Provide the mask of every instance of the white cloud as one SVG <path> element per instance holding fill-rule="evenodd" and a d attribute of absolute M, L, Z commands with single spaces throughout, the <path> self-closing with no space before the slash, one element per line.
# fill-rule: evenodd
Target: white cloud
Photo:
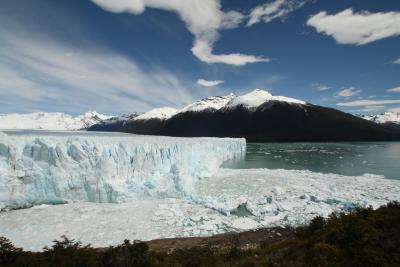
<path fill-rule="evenodd" d="M 255 7 L 251 12 L 249 16 L 249 21 L 247 22 L 247 26 L 251 26 L 262 21 L 267 23 L 277 18 L 283 18 L 293 11 L 297 9 L 302 7 L 307 1 L 302 0 L 273 0 L 275 1 L 265 3 L 265 4 Z"/>
<path fill-rule="evenodd" d="M 399 58 L 395 60 L 392 62 L 395 64 L 400 64 L 400 58 Z"/>
<path fill-rule="evenodd" d="M 337 95 L 341 97 L 351 97 L 357 95 L 358 95 L 363 91 L 359 89 L 357 89 L 354 87 L 350 87 L 348 88 L 342 89 L 341 91 L 337 92 Z"/>
<path fill-rule="evenodd" d="M 315 83 L 311 85 L 315 88 L 317 89 L 315 90 L 322 91 L 326 91 L 331 89 L 332 87 L 327 86 L 327 85 L 316 83 Z"/>
<path fill-rule="evenodd" d="M 400 92 L 400 86 L 398 87 L 397 87 L 386 90 L 388 92 Z"/>
<path fill-rule="evenodd" d="M 224 81 L 220 80 L 210 80 L 198 79 L 197 82 L 197 84 L 205 87 L 212 87 L 218 85 L 222 83 L 224 83 Z"/>
<path fill-rule="evenodd" d="M 123 56 L 107 50 L 86 49 L 67 46 L 42 37 L 40 41 L 31 36 L 26 35 L 22 38 L 9 32 L 0 31 L 0 41 L 2 45 L 0 52 L 0 94 L 2 112 L 28 112 L 36 110 L 46 110 L 61 111 L 73 113 L 81 112 L 91 109 L 95 109 L 101 112 L 115 114 L 132 111 L 144 111 L 158 105 L 182 106 L 194 100 L 190 94 L 181 83 L 181 79 L 164 69 L 152 69 L 152 71 L 144 71 L 133 61 Z"/>
<path fill-rule="evenodd" d="M 187 28 L 195 37 L 194 44 L 191 50 L 194 55 L 202 61 L 208 63 L 221 63 L 239 66 L 245 65 L 250 63 L 263 62 L 269 61 L 269 59 L 263 57 L 243 54 L 238 53 L 217 55 L 213 53 L 213 46 L 219 37 L 219 30 L 224 29 L 229 29 L 237 27 L 245 17 L 241 13 L 234 11 L 222 12 L 220 0 L 204 0 L 200 1 L 196 0 L 115 0 L 111 1 L 107 0 L 90 0 L 105 10 L 117 13 L 124 12 L 131 13 L 136 15 L 144 12 L 146 7 L 165 10 L 177 13 L 180 18 L 185 22 Z"/>
<path fill-rule="evenodd" d="M 362 109 L 358 110 L 355 111 L 362 112 L 368 112 L 377 111 L 385 109 L 385 106 L 381 105 L 379 107 L 379 105 L 377 106 L 366 106 Z"/>
<path fill-rule="evenodd" d="M 319 33 L 323 33 L 334 38 L 339 44 L 354 44 L 361 45 L 365 44 L 389 37 L 400 35 L 400 12 L 384 12 L 372 13 L 364 11 L 356 13 L 350 8 L 334 15 L 329 15 L 325 10 L 313 16 L 307 21 L 307 25 L 314 27 Z"/>
<path fill-rule="evenodd" d="M 192 53 L 202 61 L 210 64 L 215 63 L 221 63 L 233 65 L 238 66 L 242 66 L 250 63 L 265 62 L 271 61 L 269 59 L 262 57 L 237 53 L 229 54 L 221 54 L 217 55 L 212 53 L 212 46 L 214 41 L 210 42 L 210 40 L 204 39 L 196 39 L 193 48 L 191 49 Z"/>
<path fill-rule="evenodd" d="M 361 99 L 363 100 L 359 100 L 347 102 L 340 102 L 335 105 L 340 106 L 350 107 L 354 106 L 366 106 L 377 105 L 396 104 L 400 104 L 400 100 L 395 99 L 393 100 L 369 100 Z"/>

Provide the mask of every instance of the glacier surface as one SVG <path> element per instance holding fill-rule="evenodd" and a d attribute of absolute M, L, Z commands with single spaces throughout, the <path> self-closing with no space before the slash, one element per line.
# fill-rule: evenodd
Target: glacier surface
<path fill-rule="evenodd" d="M 53 204 L 82 201 L 91 202 L 103 202 L 116 203 L 130 201 L 138 197 L 149 196 L 190 195 L 195 181 L 213 175 L 224 161 L 244 154 L 246 145 L 244 139 L 216 138 L 183 138 L 140 136 L 125 134 L 95 133 L 38 132 L 9 132 L 8 134 L 0 133 L 0 209 L 20 208 L 40 204 Z"/>

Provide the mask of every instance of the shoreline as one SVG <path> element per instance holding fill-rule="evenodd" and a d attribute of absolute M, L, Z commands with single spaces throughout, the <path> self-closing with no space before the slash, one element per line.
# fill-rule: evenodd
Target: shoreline
<path fill-rule="evenodd" d="M 204 237 L 189 237 L 167 238 L 156 239 L 148 241 L 144 241 L 149 247 L 150 250 L 167 252 L 184 249 L 196 248 L 212 248 L 220 250 L 231 248 L 233 245 L 240 249 L 244 249 L 255 248 L 262 245 L 275 243 L 289 238 L 294 235 L 295 229 L 279 227 L 274 227 L 272 228 L 264 228 L 239 232 L 233 232 L 220 234 Z"/>

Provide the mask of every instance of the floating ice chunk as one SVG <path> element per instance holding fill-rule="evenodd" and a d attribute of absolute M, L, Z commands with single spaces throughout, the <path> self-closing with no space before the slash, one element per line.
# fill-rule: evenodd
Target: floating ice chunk
<path fill-rule="evenodd" d="M 285 193 L 285 189 L 282 189 L 284 188 L 278 186 L 274 186 L 271 191 L 276 195 L 280 195 L 284 193 Z"/>
<path fill-rule="evenodd" d="M 232 226 L 233 227 L 240 230 L 245 230 L 254 229 L 258 227 L 258 223 L 252 219 L 250 218 L 239 218 L 234 220 L 233 219 Z"/>
<path fill-rule="evenodd" d="M 369 174 L 358 176 L 346 176 L 334 174 L 326 174 L 300 170 L 245 169 L 241 170 L 221 169 L 216 175 L 206 180 L 199 181 L 195 186 L 195 193 L 193 197 L 197 203 L 201 203 L 207 207 L 218 211 L 228 216 L 240 216 L 250 218 L 265 226 L 282 225 L 297 226 L 307 222 L 317 215 L 326 216 L 335 211 L 347 211 L 355 207 L 366 207 L 371 205 L 375 208 L 389 201 L 400 201 L 400 181 L 385 179 L 381 176 Z M 247 216 L 243 211 L 248 210 Z M 212 183 L 212 187 L 207 186 Z"/>

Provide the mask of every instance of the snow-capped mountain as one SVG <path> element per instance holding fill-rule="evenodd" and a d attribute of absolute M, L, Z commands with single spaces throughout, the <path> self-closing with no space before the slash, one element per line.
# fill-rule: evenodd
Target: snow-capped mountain
<path fill-rule="evenodd" d="M 139 113 L 134 112 L 136 113 L 127 114 L 123 114 L 119 116 L 116 116 L 108 118 L 97 123 L 89 127 L 92 131 L 109 131 L 111 132 L 116 131 L 122 127 L 128 122 L 133 120 L 141 114 Z"/>
<path fill-rule="evenodd" d="M 250 109 L 257 109 L 258 107 L 266 102 L 271 101 L 277 101 L 296 104 L 301 104 L 305 106 L 306 102 L 292 98 L 290 98 L 282 96 L 274 96 L 267 91 L 265 91 L 260 89 L 256 89 L 251 92 L 247 94 L 240 96 L 234 97 L 226 104 L 225 108 L 234 108 L 238 106 L 242 106 L 247 108 Z"/>
<path fill-rule="evenodd" d="M 386 112 L 376 115 L 360 115 L 361 118 L 371 121 L 381 124 L 396 124 L 400 126 L 400 113 L 392 112 Z"/>
<path fill-rule="evenodd" d="M 0 129 L 21 129 L 44 130 L 76 130 L 85 129 L 103 120 L 110 118 L 110 116 L 103 115 L 98 113 L 94 111 L 89 111 L 82 115 L 76 116 L 72 116 L 68 114 L 62 113 L 54 113 L 42 112 L 23 114 L 19 114 L 15 113 L 11 114 L 0 114 Z"/>
<path fill-rule="evenodd" d="M 190 104 L 181 109 L 176 109 L 168 107 L 155 108 L 136 117 L 135 120 L 145 120 L 156 119 L 165 120 L 182 113 L 191 112 L 216 111 L 224 109 L 231 109 L 240 106 L 247 108 L 250 111 L 255 109 L 262 104 L 269 101 L 277 101 L 295 104 L 301 104 L 305 106 L 306 102 L 292 98 L 281 96 L 275 96 L 264 90 L 256 89 L 245 95 L 237 96 L 231 93 L 231 94 L 224 96 L 214 96 L 208 97 Z"/>
<path fill-rule="evenodd" d="M 236 97 L 236 96 L 232 93 L 226 96 L 214 96 L 203 99 L 195 102 L 186 106 L 178 112 L 190 112 L 188 111 L 197 112 L 207 110 L 218 110 L 222 108 L 228 104 L 226 103 L 228 103 Z"/>
<path fill-rule="evenodd" d="M 153 109 L 127 122 L 122 126 L 111 129 L 102 127 L 97 124 L 87 130 L 106 131 L 116 131 L 140 134 L 178 136 L 194 137 L 198 136 L 221 137 L 244 137 L 249 141 L 263 142 L 271 141 L 351 141 L 400 140 L 400 131 L 368 121 L 332 108 L 327 108 L 296 99 L 283 96 L 275 96 L 264 90 L 256 89 L 244 95 L 236 96 L 232 94 L 225 96 L 211 97 L 198 101 L 178 110 L 170 108 Z"/>
<path fill-rule="evenodd" d="M 136 117 L 135 120 L 140 120 L 159 119 L 161 120 L 168 119 L 173 116 L 178 112 L 178 110 L 173 108 L 167 107 L 163 107 L 159 108 L 153 109 Z"/>

